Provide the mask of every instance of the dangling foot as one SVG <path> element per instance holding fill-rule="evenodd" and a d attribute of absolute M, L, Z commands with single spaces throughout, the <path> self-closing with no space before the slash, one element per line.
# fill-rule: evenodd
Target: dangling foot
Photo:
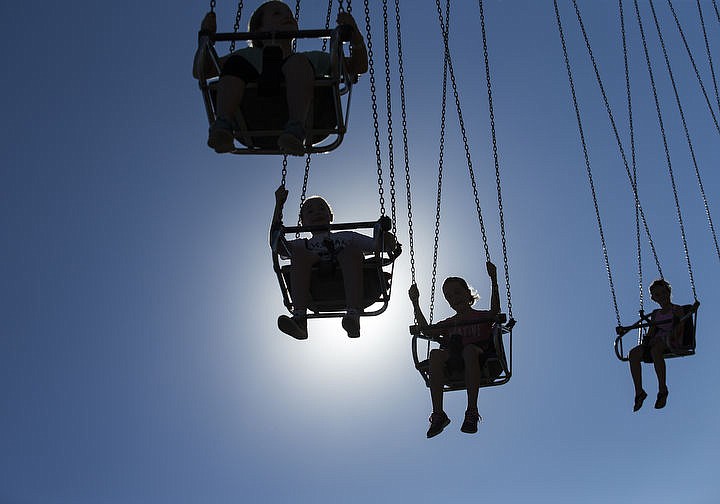
<path fill-rule="evenodd" d="M 353 338 L 358 338 L 360 335 L 360 325 L 359 314 L 355 311 L 348 310 L 347 314 L 343 317 L 342 321 L 342 325 L 343 329 L 347 332 L 348 337 Z"/>
<path fill-rule="evenodd" d="M 209 135 L 207 145 L 215 150 L 216 153 L 227 153 L 235 150 L 233 131 L 232 124 L 222 117 L 218 117 L 209 130 Z"/>
<path fill-rule="evenodd" d="M 300 121 L 294 120 L 289 120 L 286 124 L 283 133 L 278 138 L 277 142 L 278 146 L 283 153 L 298 156 L 303 156 L 305 153 L 305 148 L 304 144 L 305 138 L 305 131 L 303 126 Z"/>
<path fill-rule="evenodd" d="M 465 418 L 463 423 L 461 427 L 461 432 L 472 434 L 478 432 L 478 426 L 477 428 L 478 421 L 481 421 L 482 419 L 477 410 L 472 411 L 468 410 L 465 414 Z"/>
<path fill-rule="evenodd" d="M 429 420 L 431 424 L 427 433 L 427 438 L 431 438 L 441 433 L 448 424 L 449 426 L 450 420 L 444 411 L 439 413 L 432 413 Z"/>
<path fill-rule="evenodd" d="M 633 410 L 633 412 L 637 412 L 642 406 L 644 401 L 647 397 L 647 393 L 643 390 L 641 390 L 641 392 L 635 396 Z"/>
<path fill-rule="evenodd" d="M 293 317 L 289 317 L 286 315 L 281 315 L 277 320 L 278 327 L 282 332 L 289 335 L 298 340 L 304 340 L 308 338 L 307 327 L 307 320 L 304 316 L 294 315 Z"/>
<path fill-rule="evenodd" d="M 665 407 L 667 399 L 669 393 L 667 388 L 660 390 L 657 395 L 656 401 L 654 405 L 655 409 L 661 409 Z"/>

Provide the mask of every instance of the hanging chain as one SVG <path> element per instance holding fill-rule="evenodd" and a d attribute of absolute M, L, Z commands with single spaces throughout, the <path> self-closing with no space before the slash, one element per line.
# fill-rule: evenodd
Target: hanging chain
<path fill-rule="evenodd" d="M 635 202 L 639 209 L 639 211 L 646 235 L 653 255 L 659 276 L 663 279 L 663 273 L 651 233 L 639 197 L 637 185 L 633 179 L 617 126 L 598 67 L 580 11 L 576 0 L 572 0 L 576 15 L 591 62 L 592 63 L 595 75 L 611 125 L 626 173 L 632 189 Z"/>
<path fill-rule="evenodd" d="M 410 262 L 411 276 L 411 284 L 416 284 L 416 271 L 414 249 L 413 220 L 411 190 L 411 182 L 409 162 L 409 153 L 405 88 L 403 58 L 399 0 L 395 0 L 396 27 L 398 52 L 398 66 L 400 93 L 402 125 L 402 132 L 406 187 L 407 206 Z"/>
<path fill-rule="evenodd" d="M 443 77 L 442 96 L 439 151 L 438 166 L 438 174 L 435 223 L 433 257 L 431 281 L 430 307 L 429 312 L 430 316 L 429 323 L 432 324 L 433 318 L 436 287 L 438 256 L 440 224 L 442 192 L 442 186 L 444 159 L 445 133 L 447 102 L 447 88 L 448 60 L 446 52 L 443 62 Z M 446 4 L 446 18 L 449 22 L 449 9 L 450 5 L 448 1 Z M 428 353 L 429 351 L 429 342 L 428 344 Z"/>
<path fill-rule="evenodd" d="M 665 139 L 665 134 L 659 102 L 657 98 L 655 89 L 653 84 L 653 92 L 655 97 L 658 116 L 663 138 L 668 168 L 668 172 L 670 177 L 683 246 L 689 276 L 694 299 L 697 300 L 694 278 L 682 215 L 675 178 L 670 157 L 669 148 Z M 669 76 L 671 81 L 678 108 L 694 166 L 699 177 L 699 172 L 683 109 L 670 63 L 664 40 L 654 6 L 652 0 L 650 0 L 650 6 Z M 648 71 L 653 72 L 649 66 Z M 650 81 L 654 83 L 654 78 Z"/>
<path fill-rule="evenodd" d="M 379 135 L 378 108 L 377 102 L 376 89 L 374 66 L 374 57 L 372 43 L 369 4 L 369 0 L 364 0 L 364 4 L 366 31 L 366 43 L 368 55 L 372 110 L 374 133 L 375 149 L 377 168 L 377 176 L 380 207 L 380 215 L 385 216 L 385 204 L 383 182 L 383 174 Z"/>
<path fill-rule="evenodd" d="M 330 25 L 330 21 L 332 12 L 332 8 L 333 0 L 328 0 L 328 5 L 326 14 L 325 25 L 325 29 L 328 30 Z M 328 40 L 327 39 L 323 39 L 322 47 L 322 51 L 325 52 L 327 48 L 327 44 Z"/>
<path fill-rule="evenodd" d="M 632 172 L 633 181 L 637 186 L 637 172 L 635 142 L 632 102 L 627 41 L 624 14 L 623 0 L 619 0 L 619 11 L 621 30 L 623 54 L 628 114 L 631 152 Z M 636 245 L 637 253 L 638 275 L 639 301 L 639 306 L 640 312 L 644 312 L 644 294 L 642 260 L 642 251 L 640 221 L 638 205 L 634 204 L 635 216 Z"/>
<path fill-rule="evenodd" d="M 701 24 L 707 56 L 712 79 L 713 83 L 714 90 L 719 112 L 720 112 L 720 95 L 718 90 L 718 86 L 712 58 L 706 29 L 701 5 L 700 0 L 696 0 L 698 12 Z"/>
<path fill-rule="evenodd" d="M 300 199 L 300 203 L 298 217 L 298 226 L 302 226 L 302 207 L 306 199 L 308 183 L 310 167 L 311 163 L 311 155 L 308 153 L 306 157 L 304 173 L 303 181 Z M 300 233 L 298 231 L 295 238 L 300 239 Z"/>
<path fill-rule="evenodd" d="M 559 32 L 568 78 L 574 108 L 585 161 L 587 175 L 592 196 L 602 249 L 612 300 L 618 326 L 621 325 L 621 321 L 607 247 L 594 183 L 587 145 L 582 124 L 581 116 L 574 83 L 573 76 L 559 10 L 557 0 L 553 0 L 557 24 Z"/>
<path fill-rule="evenodd" d="M 238 33 L 240 24 L 243 6 L 243 0 L 239 0 L 237 8 L 235 20 L 234 25 L 234 33 Z M 235 52 L 236 40 L 232 40 L 230 47 L 230 53 Z M 213 4 L 214 2 L 216 0 L 213 0 Z"/>
<path fill-rule="evenodd" d="M 485 19 L 483 5 L 483 0 L 479 0 L 479 5 L 482 37 L 488 99 L 492 142 L 492 146 L 496 179 L 497 194 L 503 258 L 508 312 L 509 318 L 512 319 L 512 306 L 507 249 L 502 196 L 500 168 L 495 125 L 494 112 L 489 61 Z"/>
<path fill-rule="evenodd" d="M 284 188 L 286 185 L 287 171 L 287 154 L 283 154 L 282 166 L 281 177 L 281 186 Z"/>
<path fill-rule="evenodd" d="M 717 19 L 720 24 L 720 12 L 717 5 L 716 0 L 712 0 L 712 2 Z"/>
<path fill-rule="evenodd" d="M 468 140 L 461 107 L 460 100 L 449 47 L 449 26 L 444 23 L 440 0 L 436 0 L 436 5 L 438 13 L 443 39 L 449 74 L 451 81 L 457 114 L 462 136 L 467 165 L 473 191 L 480 228 L 486 260 L 490 262 L 490 257 L 486 231 L 482 214 L 474 172 L 470 153 Z"/>
<path fill-rule="evenodd" d="M 716 129 L 720 134 L 720 126 L 709 97 L 691 51 L 684 33 L 671 0 L 667 0 L 670 9 L 682 40 L 692 65 L 703 95 L 714 123 Z M 654 12 L 654 6 L 652 2 L 650 4 Z"/>
<path fill-rule="evenodd" d="M 212 12 L 214 13 L 216 5 L 216 0 L 211 0 L 210 3 L 210 12 Z"/>
<path fill-rule="evenodd" d="M 390 57 L 389 40 L 387 0 L 383 0 L 383 22 L 384 44 L 384 60 L 385 72 L 386 94 L 387 126 L 388 148 L 388 165 L 391 211 L 392 233 L 397 235 L 396 210 L 396 193 L 394 171 L 394 148 L 393 137 L 392 114 L 391 83 Z"/>

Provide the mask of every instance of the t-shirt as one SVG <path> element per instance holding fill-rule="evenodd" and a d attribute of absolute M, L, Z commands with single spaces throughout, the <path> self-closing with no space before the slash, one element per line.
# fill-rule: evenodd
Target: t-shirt
<path fill-rule="evenodd" d="M 447 336 L 459 335 L 463 347 L 469 344 L 477 344 L 483 348 L 487 348 L 492 345 L 492 320 L 486 320 L 492 317 L 491 311 L 478 310 L 474 310 L 462 315 L 456 315 L 442 321 L 438 324 L 448 327 Z M 475 321 L 479 321 L 475 324 L 467 322 Z M 462 323 L 462 325 L 455 325 L 452 323 Z"/>

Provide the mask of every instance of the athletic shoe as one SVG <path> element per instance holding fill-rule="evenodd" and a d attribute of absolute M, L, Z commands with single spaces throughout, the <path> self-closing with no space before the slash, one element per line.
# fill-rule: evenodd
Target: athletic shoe
<path fill-rule="evenodd" d="M 432 413 L 429 419 L 431 424 L 427 433 L 427 438 L 431 438 L 441 433 L 447 425 L 451 422 L 445 412 L 441 412 L 439 413 Z"/>
<path fill-rule="evenodd" d="M 282 332 L 289 335 L 298 340 L 304 340 L 308 338 L 307 327 L 307 318 L 298 316 L 289 317 L 286 315 L 281 315 L 277 320 L 278 327 Z"/>

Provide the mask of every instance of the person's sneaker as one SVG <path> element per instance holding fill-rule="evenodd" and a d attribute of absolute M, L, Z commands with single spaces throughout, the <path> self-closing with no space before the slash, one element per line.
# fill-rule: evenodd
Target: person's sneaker
<path fill-rule="evenodd" d="M 472 434 L 478 431 L 477 423 L 482 419 L 477 411 L 466 411 L 464 421 L 461 427 L 461 432 Z"/>
<path fill-rule="evenodd" d="M 210 147 L 215 150 L 216 153 L 226 153 L 234 151 L 236 147 L 235 148 L 232 124 L 224 118 L 218 117 L 209 129 L 209 134 L 207 144 Z"/>
<path fill-rule="evenodd" d="M 654 407 L 656 409 L 661 409 L 665 407 L 668 395 L 668 391 L 669 390 L 665 389 L 664 390 L 660 390 L 657 395 L 656 401 Z"/>
<path fill-rule="evenodd" d="M 305 153 L 304 139 L 305 141 L 305 131 L 303 125 L 298 120 L 289 120 L 286 124 L 283 133 L 278 138 L 277 142 L 278 146 L 283 153 L 298 156 L 303 156 Z"/>
<path fill-rule="evenodd" d="M 277 322 L 279 330 L 299 340 L 304 340 L 308 338 L 307 327 L 307 320 L 305 317 L 297 316 L 290 317 L 286 315 L 280 315 Z"/>
<path fill-rule="evenodd" d="M 360 324 L 359 315 L 356 313 L 347 313 L 342 319 L 342 325 L 343 329 L 347 332 L 348 337 L 353 338 L 358 338 L 360 335 Z"/>
<path fill-rule="evenodd" d="M 430 423 L 430 426 L 427 432 L 427 438 L 431 438 L 441 433 L 447 425 L 449 425 L 450 421 L 449 417 L 443 412 L 438 413 L 432 413 L 429 419 Z"/>

